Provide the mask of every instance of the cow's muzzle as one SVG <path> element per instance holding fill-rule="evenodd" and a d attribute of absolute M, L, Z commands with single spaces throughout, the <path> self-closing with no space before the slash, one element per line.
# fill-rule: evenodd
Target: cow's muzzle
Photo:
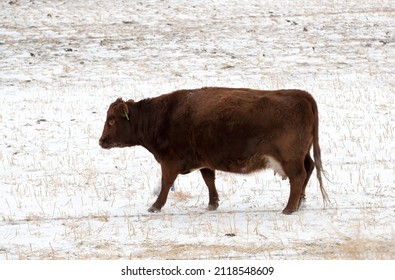
<path fill-rule="evenodd" d="M 112 148 L 112 145 L 108 143 L 109 142 L 105 139 L 101 138 L 100 137 L 99 144 L 101 147 L 101 148 L 105 149 L 109 149 Z"/>

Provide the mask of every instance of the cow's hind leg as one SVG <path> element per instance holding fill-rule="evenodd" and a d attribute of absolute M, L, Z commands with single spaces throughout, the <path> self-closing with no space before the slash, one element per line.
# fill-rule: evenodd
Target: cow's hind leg
<path fill-rule="evenodd" d="M 304 162 L 304 166 L 306 173 L 306 177 L 303 185 L 299 206 L 302 204 L 306 197 L 305 192 L 306 187 L 309 181 L 311 175 L 314 169 L 314 162 L 308 153 L 305 157 Z"/>
<path fill-rule="evenodd" d="M 283 167 L 285 172 L 289 178 L 290 186 L 290 194 L 289 199 L 287 205 L 283 211 L 283 214 L 290 214 L 298 210 L 300 204 L 299 204 L 303 190 L 304 185 L 306 177 L 306 171 L 304 167 L 304 161 L 301 161 L 289 163 Z"/>
<path fill-rule="evenodd" d="M 162 165 L 162 170 L 161 189 L 159 195 L 156 201 L 148 210 L 150 212 L 160 212 L 161 208 L 165 205 L 169 191 L 175 180 L 178 174 L 171 168 L 166 166 Z"/>
<path fill-rule="evenodd" d="M 207 209 L 207 210 L 212 211 L 217 209 L 219 205 L 219 200 L 217 191 L 215 185 L 215 171 L 207 168 L 205 168 L 200 170 L 200 171 L 209 191 L 209 203 Z"/>

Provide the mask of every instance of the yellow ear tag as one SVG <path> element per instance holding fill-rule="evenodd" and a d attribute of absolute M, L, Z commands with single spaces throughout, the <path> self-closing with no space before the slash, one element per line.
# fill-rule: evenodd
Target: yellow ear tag
<path fill-rule="evenodd" d="M 124 116 L 129 122 L 129 118 L 128 115 L 126 111 L 124 111 Z"/>

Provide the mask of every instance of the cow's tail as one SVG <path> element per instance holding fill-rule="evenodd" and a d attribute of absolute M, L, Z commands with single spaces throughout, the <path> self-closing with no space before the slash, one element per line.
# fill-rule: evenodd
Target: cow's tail
<path fill-rule="evenodd" d="M 324 204 L 325 207 L 330 201 L 329 197 L 323 185 L 322 173 L 327 179 L 327 177 L 326 173 L 324 170 L 322 164 L 321 156 L 321 152 L 319 144 L 319 138 L 318 133 L 319 123 L 318 110 L 316 102 L 313 100 L 312 108 L 314 113 L 313 135 L 313 153 L 316 171 L 316 175 L 318 180 L 320 189 L 322 196 Z"/>

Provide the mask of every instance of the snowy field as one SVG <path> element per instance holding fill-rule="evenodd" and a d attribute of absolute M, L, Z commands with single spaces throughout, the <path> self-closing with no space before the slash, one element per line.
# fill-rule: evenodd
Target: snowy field
<path fill-rule="evenodd" d="M 395 2 L 375 0 L 314 1 L 219 1 L 171 1 L 13 0 L 0 2 L 0 259 L 329 259 L 395 259 Z M 289 185 L 270 170 L 248 175 L 217 173 L 217 182 L 221 205 L 216 212 L 207 212 L 208 192 L 198 172 L 179 177 L 161 213 L 148 213 L 147 209 L 156 199 L 154 192 L 160 177 L 160 170 L 152 155 L 141 148 L 102 150 L 98 144 L 109 104 L 118 97 L 139 99 L 155 96 L 178 89 L 203 86 L 238 86 L 264 89 L 297 88 L 309 91 L 317 100 L 320 116 L 320 142 L 324 167 L 330 176 L 324 183 L 333 204 L 324 209 L 315 173 L 311 178 L 306 202 L 300 211 L 288 216 L 281 214 L 289 196 Z"/>

